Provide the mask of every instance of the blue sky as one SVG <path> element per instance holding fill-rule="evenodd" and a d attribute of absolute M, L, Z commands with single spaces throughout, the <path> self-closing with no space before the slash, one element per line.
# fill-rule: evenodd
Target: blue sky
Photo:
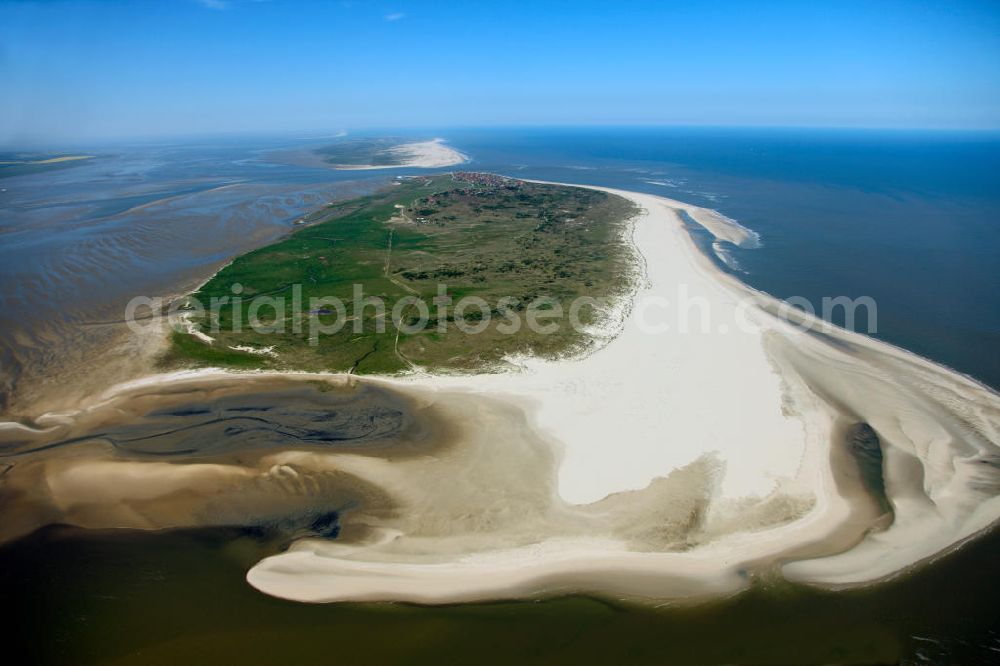
<path fill-rule="evenodd" d="M 241 131 L 334 131 L 342 129 L 463 125 L 640 124 L 1000 128 L 1000 2 L 587 2 L 388 1 L 186 0 L 119 2 L 0 2 L 0 144 Z"/>

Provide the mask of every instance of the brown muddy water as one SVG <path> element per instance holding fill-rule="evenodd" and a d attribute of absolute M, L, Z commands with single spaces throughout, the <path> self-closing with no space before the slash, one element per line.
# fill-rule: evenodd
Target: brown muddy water
<path fill-rule="evenodd" d="M 226 528 L 156 532 L 97 531 L 52 527 L 0 549 L 0 595 L 10 614 L 3 649 L 17 663 L 61 664 L 292 663 L 444 663 L 853 664 L 993 664 L 1000 655 L 1000 612 L 986 592 L 1000 585 L 995 561 L 1000 535 L 993 533 L 908 576 L 864 589 L 832 593 L 781 582 L 760 581 L 744 594 L 708 604 L 647 609 L 601 599 L 570 597 L 548 601 L 435 607 L 388 604 L 305 605 L 274 599 L 254 591 L 243 579 L 249 565 L 280 548 L 280 541 L 254 531 Z"/>

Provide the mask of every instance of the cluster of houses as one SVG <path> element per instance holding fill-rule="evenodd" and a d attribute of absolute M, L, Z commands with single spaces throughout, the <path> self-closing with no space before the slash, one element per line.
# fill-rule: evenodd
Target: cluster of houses
<path fill-rule="evenodd" d="M 428 216 L 437 211 L 433 210 L 440 205 L 448 206 L 450 195 L 466 195 L 479 196 L 485 194 L 484 190 L 494 190 L 498 189 L 519 190 L 525 182 L 519 180 L 487 173 L 473 172 L 456 172 L 451 175 L 455 181 L 466 183 L 475 187 L 464 187 L 434 195 L 429 195 L 412 203 L 408 209 L 415 214 L 411 221 L 421 225 L 428 222 Z"/>
<path fill-rule="evenodd" d="M 493 174 L 476 172 L 455 172 L 452 179 L 462 182 L 493 188 L 519 189 L 522 185 L 522 181 Z"/>

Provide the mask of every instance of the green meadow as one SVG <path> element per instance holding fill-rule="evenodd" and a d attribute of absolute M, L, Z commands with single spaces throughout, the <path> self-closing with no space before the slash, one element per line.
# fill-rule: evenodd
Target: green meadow
<path fill-rule="evenodd" d="M 174 332 L 165 364 L 377 373 L 395 373 L 415 367 L 453 371 L 491 370 L 507 356 L 525 354 L 552 357 L 585 350 L 594 341 L 568 318 L 569 303 L 585 295 L 604 304 L 631 292 L 634 260 L 627 240 L 628 221 L 635 211 L 631 203 L 619 197 L 588 189 L 521 182 L 478 174 L 444 175 L 404 179 L 375 195 L 331 205 L 312 214 L 289 238 L 237 258 L 191 296 L 207 310 L 190 312 L 190 322 L 213 341 L 209 342 L 186 332 Z M 582 324 L 599 323 L 605 310 L 588 302 L 575 312 Z M 460 312 L 453 305 L 470 297 L 481 299 Z M 528 314 L 544 325 L 545 333 L 527 325 Z M 330 304 L 331 297 L 343 302 L 342 310 Z M 385 303 L 384 312 L 372 303 L 374 298 Z M 247 324 L 255 314 L 257 331 Z"/>

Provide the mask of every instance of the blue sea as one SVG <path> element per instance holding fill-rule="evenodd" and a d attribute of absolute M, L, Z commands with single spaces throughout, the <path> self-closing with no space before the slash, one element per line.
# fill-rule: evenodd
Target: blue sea
<path fill-rule="evenodd" d="M 780 129 L 553 129 L 451 132 L 446 135 L 476 160 L 472 167 L 535 178 L 609 186 L 657 194 L 718 210 L 761 235 L 761 246 L 753 249 L 730 248 L 730 263 L 746 283 L 782 298 L 805 297 L 820 311 L 823 297 L 872 297 L 878 305 L 875 336 L 962 371 L 996 388 L 1000 387 L 1000 134 L 974 133 Z M 867 333 L 867 321 L 854 324 Z"/>
<path fill-rule="evenodd" d="M 818 307 L 823 297 L 872 297 L 878 303 L 875 335 L 1000 388 L 1000 133 L 708 128 L 619 128 L 395 129 L 384 134 L 416 138 L 442 137 L 472 158 L 466 167 L 528 178 L 601 185 L 658 194 L 716 209 L 760 234 L 759 248 L 728 248 L 726 262 L 745 282 L 779 297 L 803 296 Z M 336 171 L 288 157 L 331 142 L 330 137 L 228 137 L 84 147 L 98 158 L 72 168 L 0 180 L 0 377 L 8 394 L 19 380 L 36 383 L 74 362 L 95 358 L 96 324 L 115 320 L 130 296 L 170 294 L 190 288 L 234 256 L 282 236 L 305 213 L 333 199 L 355 196 L 417 170 Z"/>

